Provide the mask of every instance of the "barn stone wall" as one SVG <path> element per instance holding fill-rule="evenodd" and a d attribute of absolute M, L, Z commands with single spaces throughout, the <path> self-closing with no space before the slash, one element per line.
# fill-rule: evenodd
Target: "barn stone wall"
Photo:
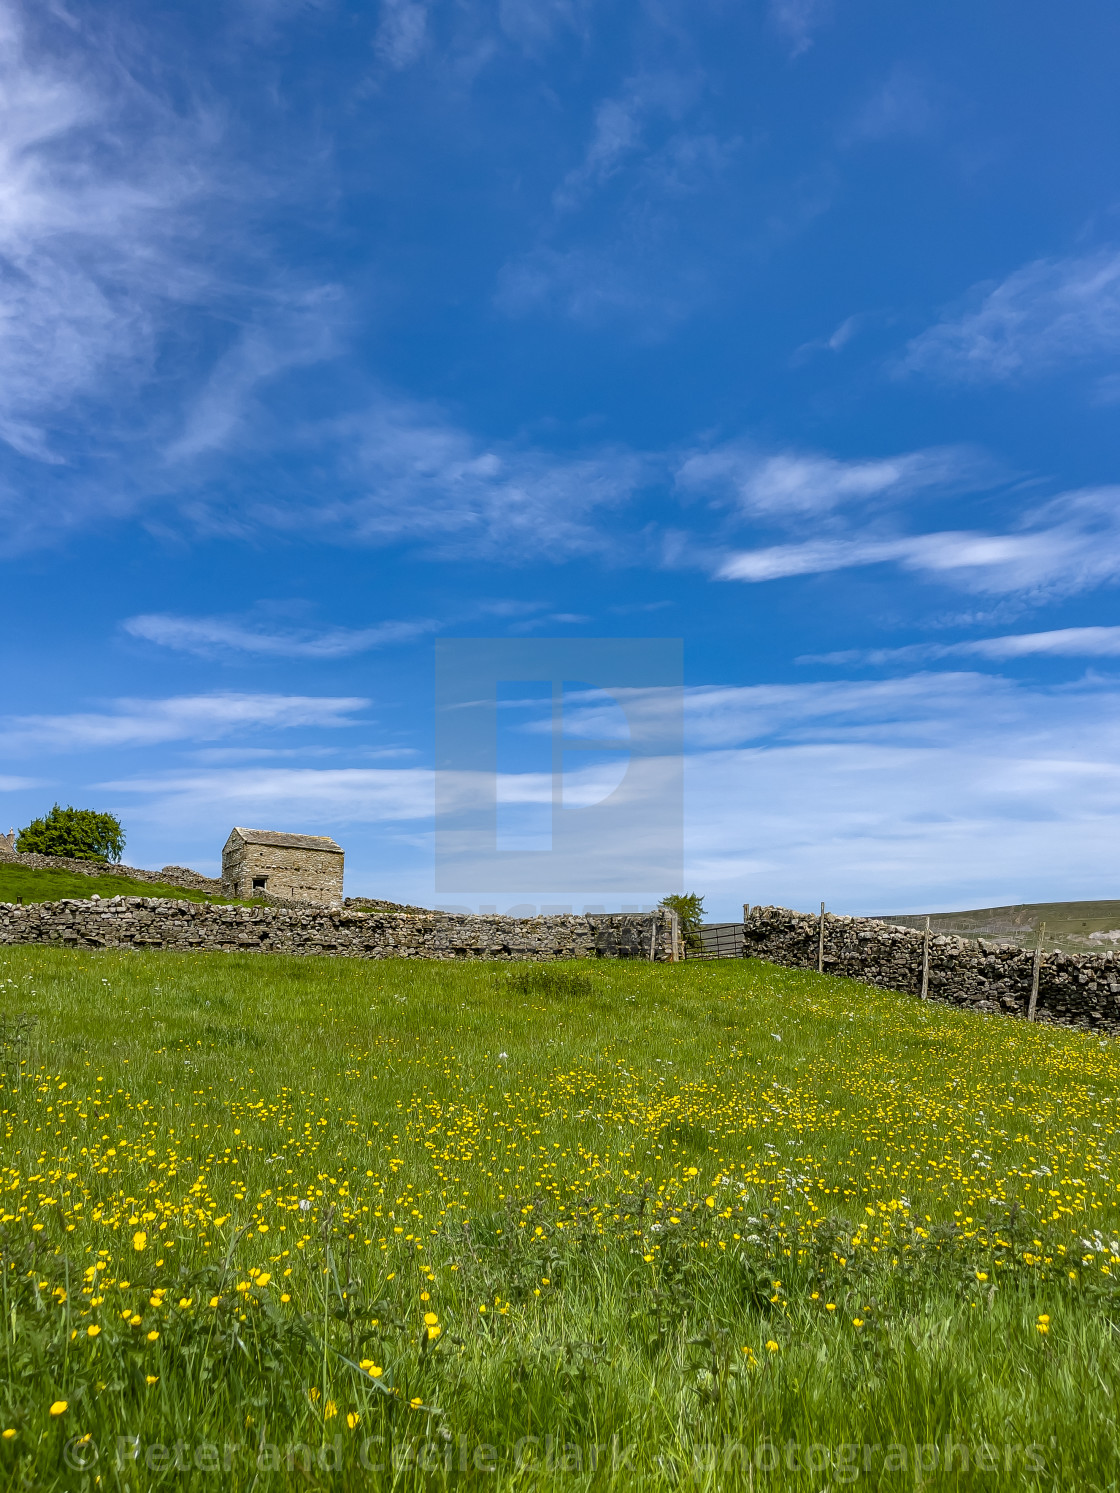
<path fill-rule="evenodd" d="M 307 847 L 283 847 L 253 841 L 245 842 L 232 834 L 223 852 L 222 885 L 225 895 L 245 899 L 260 897 L 262 893 L 253 889 L 253 878 L 267 878 L 265 895 L 286 901 L 310 903 L 325 907 L 341 903 L 343 895 L 344 857 L 340 851 L 330 851 Z"/>

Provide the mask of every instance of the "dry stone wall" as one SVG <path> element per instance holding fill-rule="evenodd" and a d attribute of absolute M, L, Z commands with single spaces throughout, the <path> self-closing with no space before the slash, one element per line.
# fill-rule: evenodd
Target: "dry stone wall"
<path fill-rule="evenodd" d="M 928 996 L 932 1000 L 975 1009 L 1025 1017 L 1029 1010 L 1034 952 L 1011 943 L 930 934 Z M 921 992 L 924 932 L 869 919 L 824 915 L 824 972 L 915 995 Z M 1050 950 L 1041 955 L 1036 1019 L 1120 1033 L 1120 953 L 1073 954 Z M 820 917 L 776 907 L 754 907 L 743 924 L 745 955 L 793 968 L 817 969 Z"/>
<path fill-rule="evenodd" d="M 540 961 L 581 958 L 627 958 L 672 960 L 677 954 L 677 924 L 671 913 L 540 916 L 532 919 L 431 913 L 420 914 L 286 906 L 248 907 L 140 897 L 116 897 L 105 900 L 72 899 L 29 905 L 0 904 L 0 944 L 38 944 L 87 949 L 154 949 L 327 955 L 371 959 L 394 958 L 512 960 Z"/>

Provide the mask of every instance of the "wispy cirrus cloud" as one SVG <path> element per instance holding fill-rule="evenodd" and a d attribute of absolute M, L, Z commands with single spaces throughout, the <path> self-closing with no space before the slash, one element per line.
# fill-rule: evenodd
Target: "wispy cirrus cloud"
<path fill-rule="evenodd" d="M 563 456 L 532 443 L 510 439 L 484 443 L 440 406 L 379 395 L 360 413 L 294 430 L 276 462 L 277 479 L 267 497 L 232 507 L 208 494 L 193 499 L 189 517 L 204 533 L 245 535 L 273 530 L 327 542 L 409 546 L 438 560 L 483 559 L 509 564 L 576 558 L 699 566 L 723 580 L 758 582 L 887 563 L 966 589 L 1001 594 L 1071 592 L 1111 580 L 1120 568 L 1120 489 L 1107 487 L 1064 494 L 1023 514 L 1009 532 L 949 528 L 917 534 L 903 532 L 910 510 L 964 494 L 991 491 L 1013 475 L 976 446 L 947 446 L 859 459 L 794 448 L 776 451 L 742 438 L 680 452 L 603 448 Z M 641 524 L 637 500 L 666 486 L 691 503 L 703 498 L 724 511 L 714 532 L 694 523 L 688 532 Z M 362 639 L 345 632 L 305 642 L 307 652 L 361 649 Z M 252 645 L 247 635 L 234 642 L 232 627 L 279 637 L 278 629 L 227 619 L 219 623 L 227 647 Z M 772 542 L 730 548 L 729 536 L 745 523 Z M 261 654 L 304 646 L 291 628 L 288 642 L 255 644 Z M 812 539 L 784 538 L 793 529 L 800 535 L 807 516 L 818 520 Z M 287 452 L 299 457 L 297 481 L 287 475 Z M 223 639 L 198 632 L 198 645 L 223 647 Z"/>
<path fill-rule="evenodd" d="M 354 715 L 371 703 L 362 697 L 326 697 L 218 692 L 153 700 L 121 698 L 113 702 L 113 709 L 106 711 L 14 716 L 4 719 L 0 747 L 8 756 L 30 751 L 93 751 L 106 748 L 145 747 L 179 741 L 207 741 L 244 731 L 301 728 L 335 729 L 355 725 Z"/>
<path fill-rule="evenodd" d="M 1065 494 L 1026 515 L 1018 532 L 995 533 L 961 530 L 908 535 L 862 532 L 743 550 L 725 556 L 716 566 L 716 578 L 754 583 L 886 563 L 968 590 L 997 594 L 1026 593 L 1037 596 L 1068 594 L 1120 578 L 1120 488 L 1108 487 Z"/>
<path fill-rule="evenodd" d="M 183 652 L 205 657 L 223 654 L 241 654 L 254 656 L 319 660 L 343 658 L 393 644 L 412 641 L 436 631 L 440 624 L 433 620 L 383 622 L 367 628 L 266 628 L 234 618 L 215 616 L 189 617 L 166 614 L 145 614 L 126 619 L 121 626 L 130 636 Z"/>
<path fill-rule="evenodd" d="M 247 816 L 253 814 L 269 822 L 321 824 L 328 826 L 407 820 L 429 821 L 434 810 L 431 770 L 419 768 L 253 768 L 155 774 L 97 784 L 103 791 L 132 797 L 144 804 L 144 816 L 149 822 L 189 827 L 198 816 L 220 823 L 233 812 Z"/>
<path fill-rule="evenodd" d="M 286 163 L 284 182 L 237 137 L 239 127 L 185 64 L 179 72 L 155 56 L 151 38 L 117 8 L 86 9 L 82 14 L 0 0 L 0 386 L 0 549 L 12 553 L 52 543 L 100 518 L 127 519 L 141 510 L 150 524 L 176 512 L 189 481 L 181 467 L 238 430 L 257 390 L 278 373 L 332 354 L 332 292 L 278 261 L 258 222 L 260 204 L 310 190 L 297 158 Z"/>
<path fill-rule="evenodd" d="M 948 379 L 977 383 L 1028 379 L 1073 364 L 1114 357 L 1120 350 L 1120 249 L 1106 248 L 1082 256 L 1035 260 L 996 284 L 977 287 L 972 294 L 973 309 L 950 315 L 911 340 L 898 366 L 900 372 L 931 374 Z"/>
<path fill-rule="evenodd" d="M 649 119 L 660 116 L 678 121 L 696 98 L 700 85 L 700 77 L 673 71 L 637 74 L 627 81 L 617 95 L 603 99 L 596 109 L 592 136 L 582 162 L 568 173 L 554 193 L 553 205 L 560 212 L 570 211 L 582 205 L 586 198 L 616 176 L 626 161 L 647 147 L 646 128 Z"/>
<path fill-rule="evenodd" d="M 831 13 L 831 0 L 770 0 L 769 13 L 772 25 L 787 42 L 792 56 L 797 57 L 809 49 L 819 28 L 827 21 Z"/>
<path fill-rule="evenodd" d="M 381 0 L 380 15 L 374 44 L 377 54 L 393 69 L 402 70 L 417 61 L 424 51 L 427 41 L 428 7 L 419 0 Z"/>
<path fill-rule="evenodd" d="M 809 907 L 824 897 L 835 907 L 871 913 L 1093 895 L 1107 881 L 1120 825 L 1120 775 L 1115 752 L 1116 690 L 1105 685 L 1045 690 L 973 672 L 928 672 L 887 680 L 690 688 L 686 698 L 687 881 L 704 887 L 714 914 L 732 917 L 743 900 Z M 197 863 L 215 856 L 232 823 L 254 822 L 335 833 L 347 849 L 348 889 L 431 904 L 430 841 L 433 810 L 433 775 L 425 768 L 292 767 L 265 765 L 117 776 L 95 787 L 126 818 L 142 864 Z M 549 781 L 511 773 L 503 777 L 502 800 L 549 801 Z"/>
<path fill-rule="evenodd" d="M 942 112 L 935 100 L 928 82 L 905 67 L 897 64 L 882 84 L 871 94 L 842 134 L 840 143 L 849 146 L 900 138 L 916 139 L 929 136 L 937 130 L 941 122 Z"/>
<path fill-rule="evenodd" d="M 508 260 L 499 274 L 494 301 L 507 314 L 557 313 L 588 326 L 625 319 L 646 339 L 655 338 L 711 296 L 716 270 L 707 236 L 699 253 L 696 238 L 696 215 L 727 214 L 728 178 L 742 154 L 742 138 L 716 131 L 699 110 L 709 85 L 705 70 L 684 65 L 636 72 L 596 105 L 583 157 L 565 172 L 552 193 L 551 210 L 531 247 Z M 781 208 L 768 203 L 768 232 L 781 233 L 791 201 L 799 208 L 804 195 L 800 181 L 784 191 Z"/>
<path fill-rule="evenodd" d="M 202 204 L 212 197 L 220 171 L 215 154 L 218 120 L 201 109 L 177 108 L 139 81 L 126 64 L 127 43 L 108 29 L 94 40 L 95 21 L 80 24 L 42 7 L 32 23 L 32 12 L 8 0 L 0 6 L 0 244 L 0 437 L 26 457 L 45 462 L 64 461 L 84 401 L 110 408 L 104 388 L 134 381 L 149 370 L 168 311 L 194 303 L 213 290 L 213 270 L 192 242 Z"/>
<path fill-rule="evenodd" d="M 974 657 L 999 662 L 1031 657 L 1089 658 L 1120 657 L 1120 626 L 1089 626 L 1068 628 L 966 640 L 948 644 L 920 643 L 891 648 L 844 650 L 800 657 L 798 663 L 822 663 L 839 665 L 909 663 L 950 658 Z"/>
<path fill-rule="evenodd" d="M 305 288 L 276 286 L 257 297 L 261 303 L 226 351 L 217 359 L 198 390 L 186 400 L 181 430 L 163 447 L 164 466 L 177 466 L 214 451 L 221 451 L 238 438 L 252 417 L 254 400 L 271 381 L 292 370 L 317 364 L 338 355 L 341 345 L 341 322 L 345 307 L 345 297 L 338 285 L 328 284 Z"/>
<path fill-rule="evenodd" d="M 823 897 L 832 905 L 868 913 L 1097 895 L 1107 882 L 1120 815 L 1120 775 L 1115 752 L 1117 689 L 1107 682 L 1049 689 L 1027 686 L 987 674 L 929 672 L 888 679 L 692 690 L 686 702 L 687 735 L 701 750 L 686 759 L 689 820 L 686 854 L 689 878 L 711 889 L 713 905 L 725 897 L 726 915 L 743 900 L 811 907 Z M 748 804 L 749 826 L 729 805 Z"/>
<path fill-rule="evenodd" d="M 978 672 L 921 672 L 884 680 L 842 680 L 807 683 L 693 687 L 685 693 L 685 737 L 689 752 L 704 752 L 749 745 L 802 745 L 827 742 L 875 742 L 947 744 L 959 739 L 964 725 L 974 719 L 982 702 L 984 729 L 1000 729 L 1010 721 L 1022 720 L 1021 691 L 1016 684 Z"/>
<path fill-rule="evenodd" d="M 779 519 L 826 513 L 846 505 L 870 506 L 886 501 L 899 502 L 924 491 L 978 489 L 995 481 L 996 464 L 972 447 L 931 448 L 883 458 L 842 459 L 821 453 L 799 451 L 767 452 L 745 441 L 732 441 L 688 456 L 676 470 L 676 483 L 684 492 L 728 497 L 747 515 Z"/>
<path fill-rule="evenodd" d="M 515 565 L 530 559 L 620 553 L 606 522 L 663 472 L 664 458 L 624 447 L 600 445 L 571 454 L 518 438 L 483 439 L 439 405 L 378 393 L 362 407 L 328 419 L 279 423 L 261 395 L 263 384 L 288 370 L 329 356 L 338 307 L 329 297 L 321 327 L 310 307 L 245 334 L 186 406 L 186 424 L 151 466 L 140 460 L 119 489 L 82 490 L 54 506 L 26 504 L 12 491 L 10 524 L 0 532 L 0 547 L 17 552 L 57 541 L 66 528 L 108 513 L 124 518 L 139 506 L 144 478 L 144 523 L 156 532 L 240 540 L 276 533 L 324 544 L 413 545 L 431 559 L 483 558 Z"/>
<path fill-rule="evenodd" d="M 819 353 L 839 353 L 860 334 L 869 323 L 876 319 L 872 314 L 860 312 L 845 317 L 828 335 L 815 338 L 799 345 L 790 357 L 790 364 L 795 367 L 802 366 Z"/>
<path fill-rule="evenodd" d="M 910 570 L 952 574 L 959 578 L 970 572 L 995 590 L 1016 590 L 1039 584 L 1068 566 L 1071 548 L 1084 560 L 1083 545 L 1067 546 L 1065 555 L 1054 554 L 1049 535 L 986 535 L 965 531 L 946 532 L 891 538 L 869 536 L 814 540 L 743 551 L 726 558 L 717 573 L 719 579 L 757 582 L 892 562 Z M 1119 557 L 1110 564 L 1109 572 L 1120 564 Z"/>
<path fill-rule="evenodd" d="M 335 454 L 330 479 L 309 497 L 305 490 L 288 500 L 278 496 L 252 506 L 234 520 L 305 536 L 310 522 L 321 537 L 373 544 L 418 543 L 426 554 L 440 558 L 479 557 L 514 563 L 544 555 L 557 558 L 609 553 L 611 544 L 600 520 L 629 501 L 652 476 L 651 458 L 629 449 L 607 448 L 569 457 L 514 440 L 483 442 L 436 406 L 385 397 L 374 400 L 363 412 L 303 433 L 309 450 L 327 442 Z M 214 517 L 219 528 L 225 517 L 219 509 Z"/>
<path fill-rule="evenodd" d="M 570 31 L 586 34 L 587 14 L 591 8 L 591 0 L 499 0 L 498 11 L 499 24 L 504 35 L 531 55 L 538 54 L 559 34 Z"/>

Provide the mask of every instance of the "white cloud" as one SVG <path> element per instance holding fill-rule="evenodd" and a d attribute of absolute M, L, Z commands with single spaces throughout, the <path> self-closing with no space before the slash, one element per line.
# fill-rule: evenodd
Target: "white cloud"
<path fill-rule="evenodd" d="M 901 371 L 922 372 L 973 382 L 1013 380 L 1043 374 L 1065 365 L 1113 356 L 1120 350 L 1120 251 L 1110 248 L 1079 257 L 1033 261 L 995 286 L 976 287 L 972 296 L 977 309 L 944 319 L 911 341 L 901 363 Z"/>
<path fill-rule="evenodd" d="M 283 153 L 283 173 L 238 146 L 241 123 L 187 72 L 152 54 L 150 37 L 110 8 L 86 8 L 79 18 L 58 5 L 33 7 L 0 0 L 0 441 L 8 443 L 11 474 L 0 484 L 0 542 L 9 552 L 57 540 L 98 516 L 124 517 L 142 509 L 150 527 L 182 496 L 183 462 L 232 443 L 263 384 L 288 369 L 333 355 L 340 306 L 334 288 L 310 286 L 276 260 L 272 243 L 259 231 L 259 207 L 321 195 L 325 174 L 320 158 L 313 176 L 294 150 Z"/>
<path fill-rule="evenodd" d="M 651 311 L 650 267 L 637 247 L 633 255 L 616 243 L 603 247 L 583 245 L 562 250 L 545 243 L 505 265 L 500 273 L 495 301 L 499 310 L 515 316 L 535 311 L 558 312 L 576 322 L 591 326 L 620 318 L 645 318 L 648 311 L 658 331 L 680 319 L 686 311 L 689 298 L 676 296 L 661 282 L 661 305 Z"/>
<path fill-rule="evenodd" d="M 927 83 L 901 66 L 896 66 L 885 81 L 866 102 L 842 137 L 842 143 L 849 145 L 902 137 L 919 138 L 933 134 L 940 122 L 940 111 L 934 103 Z"/>
<path fill-rule="evenodd" d="M 499 23 L 504 34 L 531 54 L 537 53 L 545 47 L 559 30 L 571 30 L 582 34 L 585 29 L 585 14 L 590 0 L 499 0 L 498 11 Z"/>
<path fill-rule="evenodd" d="M 769 9 L 771 21 L 775 28 L 787 41 L 794 57 L 802 54 L 811 46 L 815 32 L 829 17 L 831 10 L 830 0 L 770 0 Z"/>
<path fill-rule="evenodd" d="M 618 172 L 623 160 L 637 149 L 641 142 L 641 111 L 637 99 L 632 96 L 627 98 L 603 100 L 596 112 L 594 135 L 581 165 L 570 172 L 554 195 L 554 205 L 561 210 L 571 209 L 580 204 L 588 192 L 602 185 Z"/>
<path fill-rule="evenodd" d="M 1114 750 L 1119 696 L 1114 687 L 1034 689 L 980 674 L 921 674 L 895 680 L 690 691 L 686 708 L 693 751 L 686 759 L 686 878 L 717 916 L 731 916 L 744 901 L 813 908 L 822 898 L 834 909 L 874 913 L 1107 895 L 1114 880 L 1115 844 L 1120 828 L 1120 771 Z"/>
<path fill-rule="evenodd" d="M 687 457 L 677 471 L 677 485 L 687 492 L 730 496 L 747 515 L 779 518 L 823 513 L 846 504 L 902 500 L 924 491 L 986 485 L 992 480 L 993 464 L 968 447 L 931 448 L 884 458 L 845 460 L 817 453 L 790 451 L 769 454 L 743 441 L 733 441 Z"/>
<path fill-rule="evenodd" d="M 943 744 L 956 740 L 982 706 L 986 726 L 1019 718 L 1020 692 L 1015 684 L 982 674 L 934 672 L 876 681 L 834 681 L 800 684 L 694 687 L 685 692 L 685 735 L 689 754 L 751 744 L 886 740 Z"/>
<path fill-rule="evenodd" d="M 1027 657 L 1058 657 L 1081 658 L 1120 656 L 1120 626 L 1089 626 L 969 640 L 948 644 L 922 643 L 893 648 L 847 650 L 818 655 L 807 655 L 797 661 L 804 663 L 828 663 L 841 665 L 851 663 L 878 664 L 898 662 L 912 662 L 970 656 L 1001 662 Z"/>
<path fill-rule="evenodd" d="M 814 574 L 893 561 L 908 569 L 937 573 L 955 572 L 959 581 L 967 571 L 983 572 L 983 580 L 996 590 L 1019 589 L 1052 577 L 1061 559 L 1052 553 L 1044 536 L 989 536 L 966 532 L 949 532 L 898 538 L 882 539 L 870 537 L 813 540 L 740 552 L 730 557 L 718 571 L 719 578 L 757 582 L 805 574 Z"/>
<path fill-rule="evenodd" d="M 743 902 L 777 904 L 812 909 L 824 899 L 833 910 L 873 914 L 1109 895 L 1115 881 L 1115 846 L 1120 827 L 1120 771 L 1101 743 L 1039 751 L 1004 736 L 985 748 L 828 744 L 709 754 L 686 761 L 687 801 L 686 882 L 707 895 L 714 914 L 730 917 Z M 730 814 L 728 804 L 752 806 Z"/>
<path fill-rule="evenodd" d="M 733 686 L 690 686 L 683 693 L 685 751 L 691 756 L 735 746 L 845 739 L 920 739 L 928 744 L 952 739 L 981 706 L 988 724 L 1020 718 L 1021 687 L 1014 682 L 974 672 L 923 672 L 893 679 Z M 680 738 L 682 697 L 678 689 L 648 688 L 565 692 L 563 713 L 564 737 L 623 744 L 635 734 L 648 750 Z M 548 734 L 552 729 L 546 703 L 525 700 L 506 702 L 506 709 L 536 707 L 519 729 L 529 735 Z"/>
<path fill-rule="evenodd" d="M 715 573 L 722 579 L 758 582 L 883 563 L 898 563 L 903 569 L 974 591 L 996 593 L 1067 594 L 1120 577 L 1120 488 L 1101 488 L 1063 495 L 1026 516 L 1021 532 L 1006 534 L 954 531 L 906 536 L 881 536 L 870 532 L 851 537 L 830 537 L 736 552 L 722 561 Z"/>
<path fill-rule="evenodd" d="M 839 351 L 847 344 L 858 331 L 865 318 L 862 314 L 858 313 L 844 319 L 827 339 L 824 339 L 824 344 L 830 351 Z"/>
<path fill-rule="evenodd" d="M 429 822 L 433 812 L 432 772 L 419 768 L 254 768 L 145 776 L 97 784 L 99 790 L 128 795 L 141 803 L 145 823 L 189 827 L 196 820 L 275 823 L 333 826 L 403 821 Z"/>
<path fill-rule="evenodd" d="M 477 556 L 515 562 L 530 556 L 602 555 L 609 546 L 597 522 L 603 511 L 624 504 L 650 476 L 650 460 L 632 451 L 607 449 L 583 456 L 567 457 L 508 441 L 484 444 L 435 408 L 388 398 L 375 401 L 364 414 L 307 432 L 309 443 L 332 442 L 338 463 L 328 494 L 285 504 L 276 499 L 250 508 L 244 518 L 255 524 L 306 535 L 310 523 L 320 536 L 372 544 L 419 541 L 427 553 L 441 557 Z"/>
<path fill-rule="evenodd" d="M 226 653 L 242 653 L 259 656 L 316 659 L 343 658 L 392 644 L 412 641 L 436 631 L 440 624 L 432 620 L 384 622 L 367 628 L 353 629 L 335 627 L 316 632 L 310 629 L 265 630 L 231 617 L 186 617 L 164 614 L 146 614 L 124 620 L 123 629 L 132 636 L 183 652 L 207 656 Z"/>
<path fill-rule="evenodd" d="M 418 0 L 381 0 L 381 12 L 374 46 L 379 54 L 393 69 L 402 70 L 417 61 L 425 47 L 427 39 L 427 7 Z"/>
<path fill-rule="evenodd" d="M 712 257 L 710 237 L 697 238 L 693 217 L 726 213 L 727 177 L 741 151 L 742 141 L 687 127 L 656 133 L 637 104 L 613 99 L 582 164 L 567 175 L 555 193 L 553 219 L 533 247 L 504 264 L 499 274 L 494 303 L 507 314 L 558 313 L 588 326 L 626 320 L 643 340 L 655 339 L 712 297 L 732 266 Z M 764 253 L 768 244 L 798 230 L 825 205 L 814 183 L 783 183 L 781 201 L 755 213 L 752 224 L 762 221 L 761 240 L 750 247 Z M 613 185 L 613 200 L 590 224 L 573 227 L 567 220 L 578 207 Z"/>
<path fill-rule="evenodd" d="M 871 318 L 870 313 L 856 313 L 847 317 L 827 336 L 815 338 L 799 345 L 791 356 L 791 366 L 799 366 L 805 363 L 817 352 L 829 352 L 838 353 L 861 331 Z"/>
<path fill-rule="evenodd" d="M 228 692 L 153 700 L 119 699 L 112 712 L 80 712 L 63 715 L 26 715 L 6 718 L 0 744 L 8 754 L 35 750 L 76 751 L 151 746 L 182 740 L 209 740 L 249 729 L 334 728 L 355 725 L 351 717 L 371 702 L 359 697 L 312 697 Z"/>
<path fill-rule="evenodd" d="M 244 427 L 252 399 L 261 386 L 292 369 L 320 362 L 336 355 L 339 350 L 339 323 L 343 309 L 343 295 L 337 286 L 325 285 L 302 291 L 267 296 L 265 309 L 216 362 L 199 393 L 189 402 L 182 431 L 165 449 L 168 462 L 181 462 L 228 446 Z"/>
<path fill-rule="evenodd" d="M 628 159 L 644 152 L 646 123 L 657 115 L 677 120 L 696 97 L 698 80 L 675 72 L 641 73 L 627 80 L 619 94 L 601 101 L 596 110 L 592 137 L 581 164 L 568 173 L 554 195 L 554 206 L 561 212 L 579 207 L 587 196 L 604 185 L 617 174 Z"/>
<path fill-rule="evenodd" d="M 1120 818 L 1120 773 L 1115 752 L 1116 691 L 1108 688 L 1040 690 L 977 674 L 918 674 L 899 680 L 689 690 L 686 702 L 690 747 L 686 762 L 686 882 L 706 895 L 714 916 L 732 916 L 743 901 L 811 907 L 823 898 L 836 910 L 879 912 L 1101 895 L 1112 883 Z M 187 858 L 187 843 L 219 845 L 234 821 L 335 833 L 347 849 L 349 869 L 381 895 L 431 904 L 432 777 L 426 769 L 301 769 L 264 766 L 238 770 L 159 774 L 97 785 L 136 831 L 132 842 L 150 845 L 152 863 Z M 502 802 L 546 805 L 552 790 L 548 778 L 522 774 L 504 779 Z M 588 799 L 611 785 L 605 773 L 583 773 Z"/>
<path fill-rule="evenodd" d="M 642 338 L 656 337 L 712 294 L 714 268 L 709 235 L 698 246 L 693 218 L 698 211 L 726 218 L 728 196 L 726 178 L 743 149 L 739 136 L 721 137 L 693 119 L 708 83 L 703 71 L 681 67 L 638 72 L 596 105 L 589 139 L 580 162 L 565 173 L 553 192 L 552 211 L 534 246 L 507 262 L 500 272 L 494 302 L 506 313 L 556 312 L 588 325 L 624 318 L 635 323 Z M 804 195 L 801 182 L 782 186 L 783 205 Z M 572 221 L 575 214 L 595 200 L 596 219 Z M 765 214 L 768 235 L 774 231 L 781 210 Z"/>
<path fill-rule="evenodd" d="M 187 243 L 190 218 L 214 187 L 199 162 L 213 147 L 214 120 L 177 112 L 134 79 L 108 39 L 92 46 L 80 27 L 40 14 L 37 24 L 52 37 L 51 47 L 37 45 L 16 4 L 0 4 L 0 404 L 0 436 L 27 457 L 56 462 L 55 424 L 73 425 L 76 401 L 101 396 L 106 379 L 135 378 L 148 368 L 165 308 L 197 299 L 212 278 Z"/>
<path fill-rule="evenodd" d="M 616 176 L 625 162 L 647 154 L 646 124 L 655 118 L 679 119 L 696 99 L 700 79 L 677 72 L 639 73 L 626 81 L 617 96 L 602 100 L 594 113 L 594 127 L 583 160 L 565 176 L 553 197 L 553 204 L 560 213 L 581 206 L 585 199 Z M 678 135 L 671 144 L 679 155 L 681 140 Z"/>
<path fill-rule="evenodd" d="M 686 883 L 705 894 L 713 916 L 732 916 L 743 901 L 811 907 L 823 898 L 836 910 L 883 912 L 1102 895 L 1113 882 L 1120 817 L 1120 773 L 1114 744 L 1120 695 L 1110 684 L 1040 689 L 977 673 L 927 673 L 889 680 L 690 689 L 686 696 Z M 130 849 L 143 865 L 208 860 L 235 822 L 335 833 L 347 850 L 350 883 L 398 900 L 431 904 L 432 775 L 426 768 L 309 768 L 262 764 L 153 773 L 92 785 L 129 827 Z M 503 779 L 503 803 L 548 804 L 549 778 L 522 774 Z M 612 785 L 601 764 L 579 773 L 581 794 L 589 802 Z"/>

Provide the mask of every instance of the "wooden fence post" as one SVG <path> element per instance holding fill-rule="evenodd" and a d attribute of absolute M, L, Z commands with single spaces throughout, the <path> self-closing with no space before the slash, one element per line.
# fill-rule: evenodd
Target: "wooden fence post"
<path fill-rule="evenodd" d="M 929 971 L 930 933 L 930 917 L 926 915 L 923 939 L 922 968 L 920 997 L 923 1001 L 928 999 Z"/>
<path fill-rule="evenodd" d="M 817 971 L 823 975 L 824 963 L 825 921 L 825 904 L 822 900 L 820 914 Z"/>
<path fill-rule="evenodd" d="M 1039 988 L 1040 970 L 1042 951 L 1045 934 L 1045 921 L 1040 921 L 1036 934 L 1036 940 L 1032 966 L 1032 980 L 1027 1019 L 1032 1022 L 1035 1020 Z"/>

